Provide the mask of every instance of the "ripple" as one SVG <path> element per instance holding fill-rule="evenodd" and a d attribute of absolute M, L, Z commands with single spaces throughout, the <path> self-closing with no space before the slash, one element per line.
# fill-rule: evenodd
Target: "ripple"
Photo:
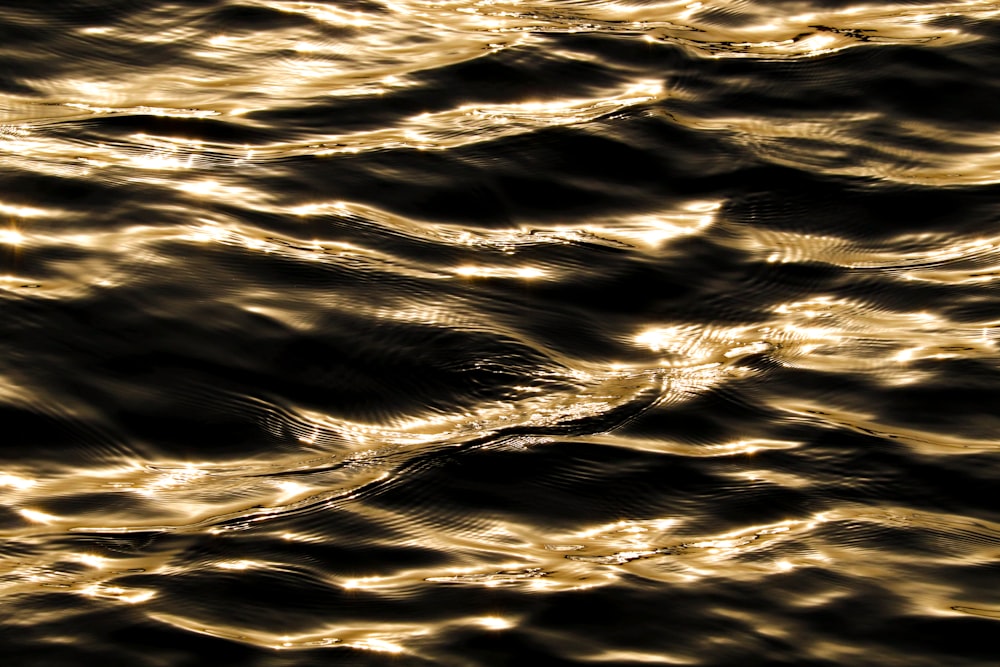
<path fill-rule="evenodd" d="M 46 8 L 10 1 L 0 47 L 8 66 L 0 76 L 0 303 L 0 413 L 7 427 L 0 462 L 0 623 L 10 664 L 199 664 L 218 654 L 237 664 L 289 665 L 326 659 L 362 664 L 488 664 L 531 659 L 543 663 L 986 665 L 1000 605 L 993 585 L 1000 523 L 995 506 L 997 369 L 997 5 L 989 2 L 601 2 L 573 0 L 417 0 L 178 2 L 104 0 Z"/>

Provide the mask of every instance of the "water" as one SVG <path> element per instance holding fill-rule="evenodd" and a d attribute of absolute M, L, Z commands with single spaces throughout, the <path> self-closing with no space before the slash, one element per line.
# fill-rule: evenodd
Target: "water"
<path fill-rule="evenodd" d="M 696 665 L 981 665 L 996 662 L 1000 523 L 995 481 L 1000 470 L 1000 292 L 1000 5 L 990 2 L 633 2 L 364 0 L 357 2 L 103 0 L 48 3 L 6 0 L 1 14 L 0 181 L 0 442 L 0 651 L 5 665 L 321 665 L 679 664 Z"/>

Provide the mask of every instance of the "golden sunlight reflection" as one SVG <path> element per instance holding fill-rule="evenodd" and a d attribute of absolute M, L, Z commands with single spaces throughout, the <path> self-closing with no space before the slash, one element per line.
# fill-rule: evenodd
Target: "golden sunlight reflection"
<path fill-rule="evenodd" d="M 368 591 L 375 590 L 397 588 L 400 584 L 398 577 L 373 576 L 343 579 L 340 586 L 348 590 L 364 590 Z"/>
<path fill-rule="evenodd" d="M 278 634 L 261 629 L 190 619 L 180 615 L 153 611 L 148 616 L 154 620 L 171 626 L 200 634 L 277 650 L 293 650 L 340 647 L 397 655 L 411 653 L 407 645 L 415 644 L 432 633 L 432 625 L 383 622 L 331 624 L 292 634 L 288 633 Z"/>
<path fill-rule="evenodd" d="M 17 510 L 23 517 L 34 523 L 49 525 L 59 521 L 60 517 L 36 510 L 22 508 Z"/>
<path fill-rule="evenodd" d="M 795 365 L 845 371 L 885 369 L 917 359 L 950 359 L 960 349 L 963 357 L 995 355 L 995 342 L 982 335 L 984 326 L 963 326 L 936 313 L 925 311 L 895 312 L 876 309 L 861 302 L 824 296 L 778 305 L 774 311 L 780 318 L 761 332 L 782 346 L 784 359 Z M 986 327 L 996 326 L 992 321 Z"/>
<path fill-rule="evenodd" d="M 24 642 L 80 654 L 121 638 L 126 656 L 140 641 L 203 635 L 191 644 L 273 662 L 358 660 L 386 664 L 469 662 L 523 650 L 569 662 L 680 664 L 737 656 L 737 643 L 811 661 L 877 662 L 871 627 L 966 629 L 1000 618 L 1000 598 L 985 585 L 997 562 L 1000 526 L 990 522 L 990 457 L 1000 453 L 990 382 L 1000 356 L 1000 316 L 991 300 L 1000 281 L 995 185 L 1000 183 L 1000 132 L 992 116 L 962 124 L 963 99 L 990 93 L 979 74 L 1000 17 L 996 1 L 530 0 L 222 0 L 216 3 L 115 3 L 113 12 L 8 11 L 20 64 L 1 78 L 0 157 L 7 169 L 0 222 L 6 354 L 0 356 L 0 408 L 17 443 L 0 471 L 0 589 L 14 653 Z M 830 611 L 872 610 L 874 625 L 838 627 Z M 43 32 L 65 33 L 65 41 L 35 41 Z M 185 659 L 167 646 L 160 662 Z M 923 510 L 943 498 L 949 512 Z"/>
<path fill-rule="evenodd" d="M 251 569 L 254 568 L 264 567 L 265 564 L 257 561 L 245 559 L 241 559 L 239 560 L 221 561 L 215 564 L 218 568 L 226 570 L 234 570 L 238 571 Z"/>
<path fill-rule="evenodd" d="M 404 653 L 405 649 L 397 643 L 377 638 L 356 640 L 351 646 L 365 650 L 369 650 L 382 653 L 399 654 Z"/>
<path fill-rule="evenodd" d="M 652 215 L 618 216 L 611 220 L 593 219 L 580 228 L 566 227 L 557 227 L 550 230 L 532 230 L 541 238 L 548 234 L 568 240 L 583 241 L 610 240 L 632 246 L 647 247 L 654 250 L 658 249 L 668 241 L 678 238 L 703 233 L 714 221 L 723 202 L 716 200 L 693 200 L 676 209 Z"/>
<path fill-rule="evenodd" d="M 875 153 L 871 147 L 871 133 L 887 121 L 884 114 L 873 111 L 844 112 L 832 111 L 820 116 L 804 116 L 794 119 L 748 115 L 725 117 L 698 117 L 675 112 L 671 115 L 679 124 L 699 130 L 724 133 L 757 156 L 777 164 L 833 175 L 866 177 L 907 184 L 931 186 L 966 186 L 995 184 L 999 182 L 1000 150 L 994 149 L 998 141 L 997 133 L 989 131 L 960 131 L 915 121 L 893 122 L 893 140 L 884 140 Z"/>
<path fill-rule="evenodd" d="M 750 57 L 755 58 L 813 58 L 845 49 L 873 43 L 945 46 L 971 41 L 977 38 L 956 28 L 939 25 L 938 20 L 954 11 L 954 5 L 948 2 L 928 3 L 913 7 L 898 5 L 846 4 L 817 11 L 773 13 L 766 10 L 767 5 L 751 4 L 735 0 L 707 4 L 701 3 L 667 3 L 680 25 L 658 25 L 651 20 L 652 8 L 637 8 L 632 14 L 633 19 L 648 19 L 642 22 L 648 26 L 647 39 L 672 42 L 716 58 Z M 962 14 L 988 18 L 998 14 L 993 3 L 962 3 Z M 713 11 L 731 11 L 745 19 L 738 23 L 717 24 L 710 19 Z M 685 35 L 696 30 L 697 36 Z M 863 24 L 863 29 L 852 28 Z M 661 12 L 667 7 L 659 6 Z"/>
<path fill-rule="evenodd" d="M 39 482 L 35 479 L 21 476 L 9 473 L 0 473 L 0 487 L 6 487 L 21 490 L 29 489 Z"/>
<path fill-rule="evenodd" d="M 506 630 L 515 627 L 515 624 L 509 620 L 498 616 L 486 616 L 473 619 L 473 623 L 474 623 L 489 630 L 498 631 Z"/>
<path fill-rule="evenodd" d="M 679 523 L 677 518 L 664 518 L 641 522 L 622 520 L 613 523 L 599 525 L 570 534 L 569 539 L 588 539 L 603 535 L 614 534 L 624 534 L 628 535 L 643 534 L 653 531 L 664 531 L 675 527 Z"/>
<path fill-rule="evenodd" d="M 298 216 L 332 216 L 360 219 L 388 227 L 405 236 L 439 243 L 443 242 L 473 248 L 499 250 L 510 255 L 521 249 L 545 245 L 597 244 L 615 248 L 627 247 L 643 252 L 657 252 L 671 240 L 702 233 L 713 223 L 722 204 L 721 200 L 692 200 L 657 213 L 617 216 L 611 218 L 593 217 L 584 222 L 472 230 L 468 226 L 427 221 L 416 221 L 361 203 L 337 200 L 304 203 L 286 210 Z M 490 267 L 468 264 L 447 269 L 451 274 L 490 277 L 549 277 L 549 270 L 538 267 Z M 348 244 L 324 242 L 324 246 L 356 249 Z"/>
<path fill-rule="evenodd" d="M 872 510 L 870 518 L 846 512 L 822 513 L 796 519 L 743 526 L 711 535 L 691 531 L 691 517 L 669 516 L 586 525 L 563 533 L 542 533 L 537 526 L 521 525 L 500 517 L 491 520 L 492 529 L 480 531 L 475 555 L 462 567 L 432 565 L 418 569 L 385 570 L 371 576 L 338 579 L 331 577 L 329 582 L 345 589 L 393 597 L 420 585 L 472 586 L 489 588 L 514 587 L 540 595 L 612 585 L 625 576 L 674 585 L 693 585 L 705 580 L 719 578 L 748 581 L 818 565 L 831 568 L 846 554 L 825 547 L 822 541 L 804 549 L 805 540 L 824 523 L 892 520 L 889 513 Z M 278 634 L 259 627 L 249 627 L 231 619 L 214 622 L 155 611 L 149 617 L 189 631 L 275 649 L 298 649 L 343 646 L 392 654 L 418 653 L 423 641 L 454 626 L 472 625 L 495 633 L 516 627 L 521 620 L 501 613 L 479 614 L 420 624 L 388 623 L 372 620 L 329 624 Z M 156 596 L 155 590 L 125 587 L 110 581 L 93 581 L 72 589 L 84 596 L 137 605 Z M 427 526 L 406 522 L 406 531 L 415 544 L 448 544 L 450 539 L 467 539 L 454 534 L 426 534 Z M 112 559 L 81 552 L 70 558 L 101 572 L 125 569 Z M 267 563 L 249 559 L 216 561 L 217 568 L 234 572 L 273 566 Z M 375 521 L 371 508 L 357 507 L 352 510 Z"/>
<path fill-rule="evenodd" d="M 675 370 L 694 369 L 705 363 L 716 363 L 718 378 L 741 372 L 740 359 L 763 354 L 785 365 L 829 371 L 878 373 L 877 377 L 885 383 L 896 384 L 917 380 L 919 376 L 901 372 L 900 367 L 919 360 L 944 360 L 958 358 L 993 358 L 997 349 L 997 337 L 991 334 L 1000 323 L 992 320 L 966 323 L 955 322 L 938 313 L 926 311 L 892 311 L 853 299 L 819 295 L 806 299 L 776 304 L 771 319 L 758 325 L 714 326 L 677 323 L 644 327 L 632 336 L 632 343 L 661 355 L 661 364 Z"/>
<path fill-rule="evenodd" d="M 466 265 L 457 267 L 453 270 L 457 275 L 465 277 L 492 278 L 517 278 L 529 280 L 542 278 L 546 276 L 546 272 L 541 269 L 533 267 L 491 267 Z"/>
<path fill-rule="evenodd" d="M 960 277 L 982 275 L 989 278 L 1000 263 L 1000 238 L 993 236 L 966 238 L 957 237 L 953 234 L 905 233 L 877 246 L 868 246 L 833 236 L 759 229 L 747 226 L 739 231 L 744 238 L 741 247 L 750 250 L 770 263 L 794 263 L 815 262 L 848 268 L 886 271 L 905 280 L 923 280 L 946 282 L 948 274 L 955 272 Z"/>
<path fill-rule="evenodd" d="M 587 436 L 587 441 L 632 450 L 656 453 L 664 453 L 693 458 L 718 458 L 740 456 L 750 456 L 771 450 L 793 449 L 802 446 L 802 442 L 798 441 L 763 438 L 747 438 L 732 442 L 710 443 L 690 443 L 680 439 L 673 439 L 669 435 L 645 438 L 632 435 L 624 435 L 611 432 Z"/>
<path fill-rule="evenodd" d="M 218 111 L 198 109 L 186 109 L 155 107 L 143 105 L 132 107 L 102 107 L 84 103 L 65 103 L 65 107 L 87 111 L 94 114 L 114 114 L 145 115 L 165 117 L 192 118 L 205 118 L 219 115 Z"/>
<path fill-rule="evenodd" d="M 606 650 L 591 654 L 589 652 L 580 658 L 586 662 L 600 664 L 642 664 L 683 665 L 692 664 L 692 660 L 686 656 L 678 655 L 671 655 L 664 652 L 658 652 L 654 653 L 631 650 Z"/>
<path fill-rule="evenodd" d="M 101 569 L 108 567 L 111 562 L 111 560 L 107 558 L 93 554 L 87 553 L 80 553 L 72 555 L 72 559 L 76 561 L 94 568 Z"/>
<path fill-rule="evenodd" d="M 551 377 L 554 382 L 571 382 L 575 389 L 541 394 L 534 390 L 526 391 L 521 395 L 491 402 L 483 402 L 471 411 L 420 415 L 395 420 L 386 424 L 365 423 L 339 419 L 334 421 L 327 415 L 301 410 L 301 418 L 308 422 L 308 428 L 333 433 L 356 448 L 367 449 L 375 443 L 398 446 L 419 444 L 461 437 L 472 432 L 483 434 L 499 428 L 510 429 L 518 424 L 554 426 L 562 422 L 593 417 L 638 400 L 655 400 L 664 390 L 664 379 L 658 370 L 639 367 L 620 367 L 616 370 L 600 365 L 577 369 L 570 378 Z"/>
<path fill-rule="evenodd" d="M 25 239 L 24 235 L 16 229 L 0 229 L 0 244 L 13 245 L 19 245 L 23 243 Z"/>
<path fill-rule="evenodd" d="M 648 327 L 638 332 L 633 338 L 634 344 L 666 355 L 662 363 L 674 367 L 697 366 L 707 361 L 720 362 L 724 360 L 769 351 L 773 346 L 766 341 L 759 338 L 760 333 L 749 326 L 721 327 L 708 327 L 691 324 Z"/>
<path fill-rule="evenodd" d="M 974 451 L 1000 451 L 1000 441 L 992 437 L 974 438 L 939 431 L 931 432 L 903 425 L 883 423 L 872 413 L 820 405 L 807 401 L 790 401 L 786 399 L 776 407 L 785 413 L 805 422 L 819 422 L 825 425 L 841 427 L 867 435 L 872 435 L 889 439 L 929 454 L 962 455 Z"/>
<path fill-rule="evenodd" d="M 159 466 L 150 470 L 149 478 L 142 486 L 134 488 L 135 493 L 154 497 L 164 490 L 187 486 L 195 483 L 202 478 L 208 475 L 207 471 L 198 467 L 194 464 L 187 464 L 181 467 L 172 468 Z"/>
<path fill-rule="evenodd" d="M 251 195 L 251 191 L 247 188 L 239 186 L 227 186 L 215 180 L 208 179 L 208 180 L 185 182 L 175 186 L 180 190 L 193 194 L 206 197 L 212 196 L 219 197 L 239 199 L 245 199 Z M 258 199 L 260 195 L 255 195 L 251 198 Z"/>
<path fill-rule="evenodd" d="M 0 214 L 21 218 L 49 217 L 57 214 L 57 211 L 29 206 L 16 205 L 0 202 Z"/>
<path fill-rule="evenodd" d="M 293 481 L 281 481 L 276 484 L 281 493 L 276 497 L 275 502 L 281 504 L 303 496 L 313 491 L 312 487 Z"/>
<path fill-rule="evenodd" d="M 796 567 L 795 563 L 786 559 L 782 559 L 774 562 L 774 564 L 776 569 L 780 572 L 788 572 L 792 570 Z"/>
<path fill-rule="evenodd" d="M 322 542 L 326 539 L 322 537 L 323 536 L 289 532 L 285 532 L 280 535 L 280 538 L 287 541 L 309 543 L 317 543 Z"/>
<path fill-rule="evenodd" d="M 753 485 L 762 483 L 769 484 L 786 488 L 808 488 L 812 482 L 808 478 L 790 473 L 781 472 L 764 468 L 747 470 L 725 475 L 741 483 L 746 483 Z"/>
<path fill-rule="evenodd" d="M 463 106 L 442 111 L 420 113 L 402 121 L 395 127 L 327 136 L 325 143 L 336 147 L 322 149 L 314 153 L 319 156 L 400 147 L 441 150 L 450 149 L 532 131 L 541 127 L 579 124 L 625 108 L 654 101 L 663 95 L 662 83 L 653 81 L 637 81 L 618 90 L 609 90 L 597 97 L 581 99 L 563 99 L 487 105 Z"/>
<path fill-rule="evenodd" d="M 139 604 L 148 601 L 156 596 L 156 591 L 131 589 L 117 586 L 110 586 L 103 584 L 97 583 L 84 588 L 79 592 L 86 597 L 109 599 L 130 604 Z"/>
<path fill-rule="evenodd" d="M 315 20 L 335 26 L 366 27 L 377 23 L 370 13 L 351 11 L 332 5 L 317 5 L 313 3 L 301 2 L 283 2 L 272 6 L 286 12 L 305 15 Z"/>

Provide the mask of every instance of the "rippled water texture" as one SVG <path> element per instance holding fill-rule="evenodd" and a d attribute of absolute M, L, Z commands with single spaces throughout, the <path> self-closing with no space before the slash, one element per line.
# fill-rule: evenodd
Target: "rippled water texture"
<path fill-rule="evenodd" d="M 0 10 L 0 419 L 0 661 L 5 665 L 403 665 L 600 664 L 957 666 L 995 664 L 1000 604 L 1000 438 L 1000 4 L 982 1 L 931 2 L 379 0 L 297 2 L 281 0 L 6 0 Z"/>

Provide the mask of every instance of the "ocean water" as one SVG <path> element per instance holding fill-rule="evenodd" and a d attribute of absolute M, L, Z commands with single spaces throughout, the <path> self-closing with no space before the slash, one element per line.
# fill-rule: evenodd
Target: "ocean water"
<path fill-rule="evenodd" d="M 3 0 L 0 15 L 0 663 L 13 666 L 572 665 L 988 665 L 1000 662 L 1000 351 L 1000 3 L 968 1 L 323 0 Z"/>

